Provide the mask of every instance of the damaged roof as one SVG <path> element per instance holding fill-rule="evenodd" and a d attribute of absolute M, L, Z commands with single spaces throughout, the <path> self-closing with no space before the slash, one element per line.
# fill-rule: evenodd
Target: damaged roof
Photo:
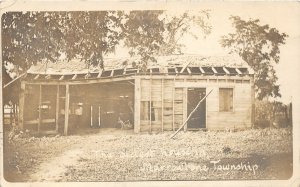
<path fill-rule="evenodd" d="M 129 75 L 140 73 L 161 74 L 189 74 L 220 75 L 238 75 L 253 74 L 253 70 L 249 66 L 249 65 L 238 56 L 234 55 L 220 56 L 211 56 L 189 55 L 171 55 L 169 56 L 160 56 L 156 57 L 156 62 L 148 63 L 146 72 L 141 72 L 135 65 L 141 62 L 139 58 L 104 58 L 104 69 L 101 69 L 100 66 L 91 66 L 89 69 L 85 62 L 78 59 L 74 59 L 69 61 L 60 61 L 53 63 L 38 63 L 30 68 L 27 72 L 27 77 L 30 76 L 35 79 L 40 79 L 40 76 L 46 79 L 55 77 L 56 75 L 60 79 L 78 79 L 99 78 Z"/>

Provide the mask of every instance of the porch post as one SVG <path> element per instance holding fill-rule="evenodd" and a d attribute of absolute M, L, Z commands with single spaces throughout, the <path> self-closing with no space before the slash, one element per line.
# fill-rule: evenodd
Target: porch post
<path fill-rule="evenodd" d="M 42 101 L 42 86 L 40 83 L 39 88 L 39 112 L 38 127 L 38 133 L 40 133 L 40 131 L 42 120 L 42 111 L 41 113 L 42 107 L 41 109 Z"/>
<path fill-rule="evenodd" d="M 251 90 L 251 128 L 253 128 L 255 124 L 255 114 L 256 116 L 255 111 L 255 94 L 254 81 L 254 77 L 252 77 L 250 78 L 250 82 L 251 86 L 250 84 Z"/>
<path fill-rule="evenodd" d="M 149 100 L 150 98 L 149 107 L 148 105 L 149 109 L 150 116 L 149 119 L 149 128 L 150 126 L 149 132 L 152 132 L 152 78 L 150 75 L 150 88 L 148 89 L 150 89 L 149 93 L 150 91 L 149 95 L 150 93 L 150 97 Z"/>
<path fill-rule="evenodd" d="M 56 102 L 56 121 L 55 119 L 56 127 L 56 132 L 58 132 L 58 127 L 59 113 L 59 100 L 60 98 L 59 91 L 60 93 L 59 89 L 59 85 L 57 85 L 57 89 Z"/>
<path fill-rule="evenodd" d="M 163 133 L 164 129 L 164 80 L 162 77 L 161 84 L 161 110 L 162 108 L 161 114 L 162 118 L 161 119 L 162 122 L 161 123 L 162 127 L 161 125 L 162 129 L 161 129 Z"/>
<path fill-rule="evenodd" d="M 183 120 L 184 122 L 187 118 L 187 87 L 184 87 L 183 90 Z M 187 123 L 184 127 L 184 131 L 187 131 Z M 184 83 L 186 83 L 186 79 L 184 79 Z"/>
<path fill-rule="evenodd" d="M 24 127 L 24 111 L 25 95 L 25 82 L 23 81 L 21 81 L 21 87 L 19 101 L 19 118 L 18 120 L 19 126 L 23 131 Z"/>
<path fill-rule="evenodd" d="M 66 90 L 65 105 L 65 118 L 64 131 L 64 135 L 68 135 L 68 131 L 69 119 L 69 101 L 70 97 L 69 90 L 69 84 L 66 84 Z"/>
<path fill-rule="evenodd" d="M 141 95 L 140 82 L 141 81 L 140 78 L 135 78 L 135 89 L 134 94 L 135 98 L 134 103 L 134 131 L 135 133 L 139 133 L 140 131 L 140 100 L 141 96 L 139 95 Z"/>
<path fill-rule="evenodd" d="M 91 102 L 91 108 L 90 109 L 91 113 L 91 117 L 90 120 L 91 118 L 90 125 L 92 128 L 93 124 L 93 106 Z"/>
<path fill-rule="evenodd" d="M 175 131 L 175 78 L 173 79 L 172 92 L 172 130 Z"/>
<path fill-rule="evenodd" d="M 99 108 L 98 119 L 98 124 L 100 128 L 101 122 L 101 108 L 99 104 Z"/>

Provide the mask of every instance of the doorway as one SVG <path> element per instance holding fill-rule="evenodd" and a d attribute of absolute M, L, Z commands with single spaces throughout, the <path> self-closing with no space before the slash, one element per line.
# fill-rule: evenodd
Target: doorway
<path fill-rule="evenodd" d="M 206 99 L 205 99 L 191 116 L 187 123 L 187 128 L 191 130 L 194 129 L 206 128 Z M 194 109 L 197 105 L 200 100 L 205 97 L 206 93 L 206 89 L 204 88 L 188 88 L 187 97 L 187 115 L 191 115 L 190 114 Z"/>

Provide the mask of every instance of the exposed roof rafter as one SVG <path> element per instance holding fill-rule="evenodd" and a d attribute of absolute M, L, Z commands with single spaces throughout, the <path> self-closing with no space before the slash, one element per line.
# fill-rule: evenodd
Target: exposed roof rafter
<path fill-rule="evenodd" d="M 51 79 L 51 75 L 49 74 L 45 76 L 45 79 Z"/>
<path fill-rule="evenodd" d="M 191 75 L 192 73 L 189 67 L 186 68 L 189 74 Z"/>
<path fill-rule="evenodd" d="M 212 68 L 213 72 L 216 74 L 218 74 L 217 70 L 213 67 Z"/>
<path fill-rule="evenodd" d="M 34 78 L 35 80 L 39 78 L 40 75 L 38 73 Z"/>
<path fill-rule="evenodd" d="M 239 76 L 240 75 L 244 74 L 237 68 L 234 69 L 238 72 Z"/>
<path fill-rule="evenodd" d="M 205 74 L 205 72 L 202 67 L 199 67 L 200 70 L 202 74 Z"/>
<path fill-rule="evenodd" d="M 227 74 L 229 75 L 231 73 L 225 68 L 227 67 L 223 67 L 223 69 L 226 73 Z"/>
<path fill-rule="evenodd" d="M 76 79 L 77 78 L 77 74 L 75 74 L 72 78 L 72 80 Z"/>

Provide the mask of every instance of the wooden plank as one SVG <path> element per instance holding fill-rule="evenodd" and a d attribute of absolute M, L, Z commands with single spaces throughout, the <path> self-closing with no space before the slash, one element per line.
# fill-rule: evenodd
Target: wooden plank
<path fill-rule="evenodd" d="M 101 122 L 101 108 L 99 104 L 98 118 L 98 125 L 100 128 Z"/>
<path fill-rule="evenodd" d="M 26 72 L 22 74 L 17 77 L 9 82 L 2 87 L 5 88 L 14 82 L 27 74 Z"/>
<path fill-rule="evenodd" d="M 60 93 L 59 89 L 59 85 L 57 85 L 57 89 L 56 100 L 56 119 L 55 117 L 56 130 L 58 133 L 58 129 L 59 115 L 59 91 Z"/>
<path fill-rule="evenodd" d="M 90 72 L 89 74 L 88 72 L 84 77 L 85 79 L 89 79 L 91 76 Z"/>
<path fill-rule="evenodd" d="M 230 73 L 225 66 L 224 68 L 223 66 L 223 70 L 227 73 L 226 74 L 230 75 Z"/>
<path fill-rule="evenodd" d="M 70 95 L 69 90 L 69 86 L 67 83 L 66 88 L 66 92 L 65 107 L 65 118 L 64 131 L 64 135 L 68 135 L 69 118 L 69 105 Z"/>
<path fill-rule="evenodd" d="M 140 110 L 141 100 L 141 80 L 140 78 L 136 78 L 135 81 L 135 86 L 134 90 L 135 88 L 134 97 L 135 97 L 134 104 L 134 131 L 135 133 L 139 133 L 141 131 L 140 128 L 140 122 L 141 124 L 140 118 L 141 108 Z"/>
<path fill-rule="evenodd" d="M 164 130 L 164 79 L 162 79 L 161 82 L 161 114 L 162 118 L 161 121 L 162 119 L 161 127 L 162 133 Z"/>
<path fill-rule="evenodd" d="M 150 94 L 149 89 L 151 85 L 150 82 L 150 80 L 148 80 L 142 79 L 141 82 L 140 86 L 141 92 L 141 100 L 144 101 L 149 101 L 150 99 Z"/>
<path fill-rule="evenodd" d="M 212 86 L 218 86 L 222 85 L 222 87 L 228 87 L 226 86 L 234 87 L 236 84 L 233 82 L 223 82 L 219 80 L 219 81 L 218 83 L 216 79 L 214 80 L 210 79 L 210 80 L 209 84 L 208 82 L 184 82 L 186 83 L 182 82 L 175 82 L 175 83 L 174 87 L 177 88 L 183 88 L 187 87 L 189 88 L 206 87 L 214 85 Z M 213 81 L 215 82 L 212 82 Z"/>
<path fill-rule="evenodd" d="M 217 71 L 213 66 L 212 68 L 212 69 L 215 74 L 219 73 Z"/>
<path fill-rule="evenodd" d="M 51 75 L 49 74 L 45 76 L 45 79 L 51 79 Z"/>
<path fill-rule="evenodd" d="M 252 128 L 254 126 L 255 118 L 255 91 L 254 84 L 254 80 L 252 77 L 250 82 L 251 90 L 251 124 Z"/>
<path fill-rule="evenodd" d="M 101 69 L 97 76 L 97 78 L 100 78 L 102 74 L 103 70 L 104 69 Z"/>
<path fill-rule="evenodd" d="M 192 73 L 189 67 L 187 67 L 187 70 L 190 76 Z"/>
<path fill-rule="evenodd" d="M 91 112 L 90 121 L 90 125 L 92 128 L 93 124 L 93 107 L 91 103 L 90 113 Z"/>
<path fill-rule="evenodd" d="M 161 83 L 162 79 L 158 80 L 152 80 L 151 87 L 152 91 L 151 89 L 151 98 L 153 102 L 157 101 L 161 101 L 162 96 L 161 98 L 162 93 L 161 92 L 161 88 L 162 84 Z"/>
<path fill-rule="evenodd" d="M 152 79 L 150 79 L 150 96 L 149 100 L 150 98 L 149 108 L 150 118 L 149 118 L 150 132 L 152 131 Z"/>
<path fill-rule="evenodd" d="M 41 113 L 42 109 L 41 107 L 42 103 L 42 85 L 40 85 L 39 88 L 39 111 L 38 126 L 38 134 L 40 131 L 40 129 L 42 121 L 42 111 Z"/>
<path fill-rule="evenodd" d="M 192 61 L 187 61 L 184 65 L 180 72 L 180 74 L 184 72 L 184 71 L 188 66 L 191 62 Z"/>
<path fill-rule="evenodd" d="M 24 129 L 24 109 L 25 97 L 25 93 L 26 85 L 24 81 L 22 81 L 21 84 L 21 88 L 19 98 L 19 120 L 18 118 L 19 125 L 22 130 Z"/>
<path fill-rule="evenodd" d="M 38 124 L 39 122 L 39 120 L 28 120 L 30 121 L 25 121 L 24 124 L 27 125 Z M 54 118 L 52 119 L 43 119 L 40 121 L 44 124 L 45 123 L 55 123 L 55 119 Z"/>
<path fill-rule="evenodd" d="M 172 126 L 173 132 L 175 130 L 175 126 L 173 125 L 175 125 L 174 121 L 175 117 L 174 114 L 175 108 L 174 110 L 175 102 L 175 88 L 173 85 L 172 90 Z M 174 77 L 173 84 L 174 86 L 175 84 L 175 79 Z"/>
<path fill-rule="evenodd" d="M 77 78 L 77 74 L 75 74 L 72 78 L 72 80 L 75 80 Z"/>
<path fill-rule="evenodd" d="M 186 86 L 184 89 L 183 87 L 183 108 L 182 106 L 183 112 L 182 110 L 183 117 L 183 121 L 187 119 L 187 90 L 188 90 Z M 188 130 L 187 129 L 187 126 L 184 126 L 184 131 Z"/>
<path fill-rule="evenodd" d="M 121 81 L 130 80 L 134 80 L 135 78 L 150 79 L 149 75 L 128 75 L 130 76 L 116 77 L 110 77 L 99 79 L 85 79 L 77 80 L 79 79 L 71 80 L 59 80 L 61 81 L 55 80 L 37 80 L 33 82 L 34 81 L 25 81 L 26 84 L 37 85 L 41 84 L 46 85 L 56 85 L 58 84 L 63 85 L 70 84 L 68 85 L 87 84 L 104 83 Z M 182 79 L 186 78 L 191 79 L 203 80 L 204 79 L 216 79 L 216 76 L 202 75 L 180 75 L 181 80 Z M 229 76 L 223 77 L 227 80 L 240 80 L 241 78 L 242 77 L 246 79 L 250 79 L 252 75 L 248 75 L 244 74 L 246 75 L 236 76 Z M 172 79 L 176 78 L 176 75 L 153 75 L 152 79 L 160 79 L 165 78 Z"/>
<path fill-rule="evenodd" d="M 38 73 L 34 78 L 34 80 L 38 79 L 40 75 Z"/>
<path fill-rule="evenodd" d="M 205 72 L 202 67 L 199 67 L 200 70 L 202 74 L 205 74 Z"/>
<path fill-rule="evenodd" d="M 234 69 L 238 72 L 239 75 L 242 75 L 242 72 L 237 68 Z"/>
<path fill-rule="evenodd" d="M 63 80 L 64 79 L 64 75 L 62 75 L 59 79 L 59 80 Z"/>

